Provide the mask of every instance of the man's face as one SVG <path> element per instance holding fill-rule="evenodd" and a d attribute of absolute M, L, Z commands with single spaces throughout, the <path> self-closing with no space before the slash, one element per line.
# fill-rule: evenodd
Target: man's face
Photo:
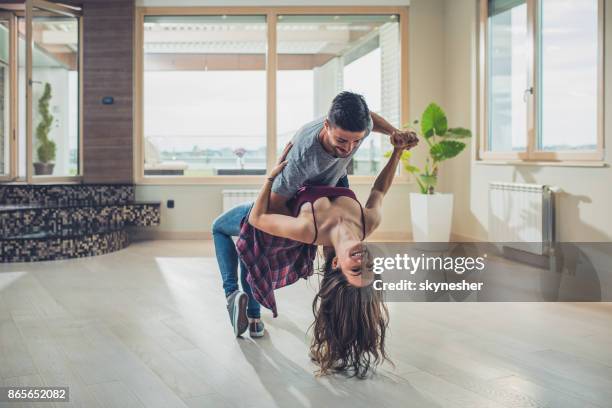
<path fill-rule="evenodd" d="M 328 135 L 327 142 L 332 149 L 335 156 L 344 158 L 350 155 L 358 145 L 360 141 L 365 135 L 365 130 L 360 132 L 355 132 L 347 131 L 338 127 L 330 125 L 327 118 L 324 123 L 325 129 Z"/>

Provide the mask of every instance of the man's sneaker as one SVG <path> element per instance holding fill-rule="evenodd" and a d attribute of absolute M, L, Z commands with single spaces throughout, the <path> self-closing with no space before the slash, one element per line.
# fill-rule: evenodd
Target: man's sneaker
<path fill-rule="evenodd" d="M 249 321 L 249 330 L 250 336 L 256 338 L 263 337 L 264 333 L 264 323 L 259 319 L 254 319 Z"/>
<path fill-rule="evenodd" d="M 229 315 L 234 331 L 235 336 L 237 337 L 243 334 L 247 330 L 249 323 L 247 316 L 247 310 L 248 298 L 247 294 L 239 290 L 236 290 L 227 297 L 227 307 Z"/>

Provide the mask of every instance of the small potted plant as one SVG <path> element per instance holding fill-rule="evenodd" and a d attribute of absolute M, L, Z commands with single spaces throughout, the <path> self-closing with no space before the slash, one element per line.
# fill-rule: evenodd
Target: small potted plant
<path fill-rule="evenodd" d="M 412 165 L 410 161 L 411 153 L 407 151 L 403 152 L 401 159 L 404 169 L 415 176 L 420 192 L 410 194 L 412 229 L 413 233 L 413 240 L 417 242 L 449 242 L 453 209 L 453 193 L 439 193 L 435 191 L 437 183 L 440 163 L 457 156 L 465 149 L 466 144 L 457 139 L 471 138 L 472 134 L 470 130 L 461 127 L 449 128 L 446 115 L 442 108 L 435 103 L 431 103 L 424 111 L 420 120 L 420 130 L 414 129 L 427 144 L 429 150 L 425 165 L 422 169 Z M 415 120 L 412 124 L 417 125 L 419 121 Z"/>
<path fill-rule="evenodd" d="M 44 91 L 38 102 L 38 108 L 41 118 L 41 120 L 36 129 L 37 146 L 37 153 L 38 161 L 33 163 L 34 167 L 34 173 L 37 175 L 52 175 L 54 167 L 54 162 L 56 155 L 56 143 L 48 138 L 54 117 L 49 111 L 49 102 L 51 98 L 51 84 L 45 83 Z"/>
<path fill-rule="evenodd" d="M 238 167 L 242 170 L 244 170 L 244 165 L 245 167 L 244 161 L 244 157 L 246 153 L 246 149 L 241 147 L 234 149 L 233 153 L 237 156 L 237 161 Z"/>

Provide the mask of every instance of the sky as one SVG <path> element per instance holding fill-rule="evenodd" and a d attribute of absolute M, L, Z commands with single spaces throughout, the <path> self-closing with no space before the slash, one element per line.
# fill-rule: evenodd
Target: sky
<path fill-rule="evenodd" d="M 249 149 L 265 146 L 266 122 L 266 71 L 145 71 L 144 96 L 145 135 L 152 138 L 159 150 L 190 150 L 195 145 L 201 148 L 243 147 Z M 314 94 L 313 71 L 309 70 L 278 71 L 277 78 L 277 131 L 279 135 L 294 132 L 304 124 L 314 119 Z M 375 50 L 345 67 L 344 82 L 346 88 L 363 94 L 373 110 L 380 110 L 380 50 Z"/>

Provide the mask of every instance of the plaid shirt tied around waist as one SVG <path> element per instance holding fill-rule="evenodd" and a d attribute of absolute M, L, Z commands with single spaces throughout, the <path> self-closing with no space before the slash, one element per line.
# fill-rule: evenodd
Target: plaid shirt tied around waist
<path fill-rule="evenodd" d="M 317 246 L 271 235 L 255 228 L 248 224 L 248 215 L 242 220 L 240 234 L 236 244 L 238 253 L 248 272 L 247 281 L 251 287 L 254 298 L 262 305 L 272 311 L 275 318 L 278 314 L 273 290 L 295 283 L 299 278 L 306 278 L 312 275 L 314 268 L 314 260 L 316 256 Z"/>

